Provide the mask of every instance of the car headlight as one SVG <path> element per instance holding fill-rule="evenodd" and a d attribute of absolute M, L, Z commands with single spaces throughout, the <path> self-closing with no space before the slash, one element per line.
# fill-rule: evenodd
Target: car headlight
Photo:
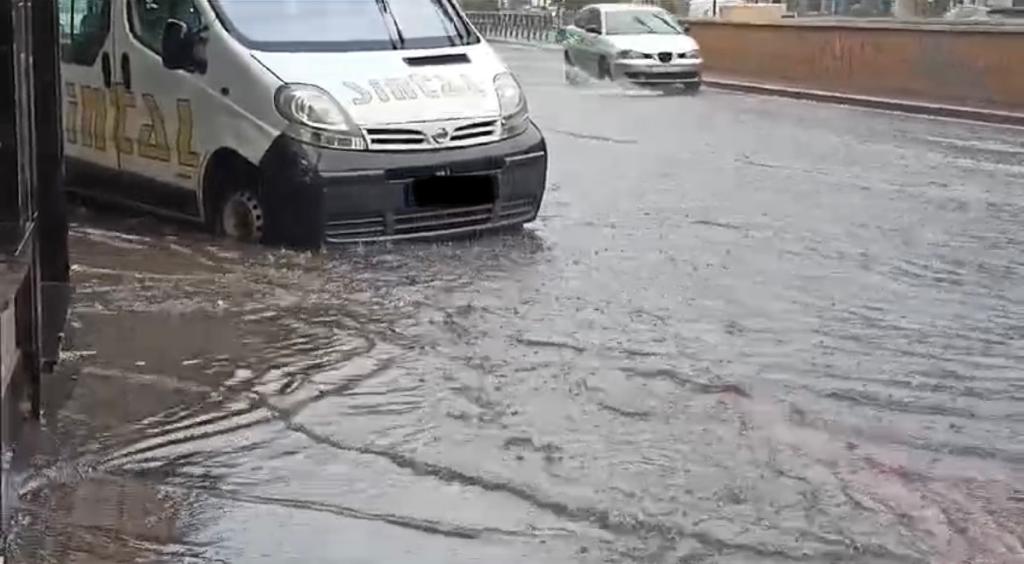
<path fill-rule="evenodd" d="M 684 54 L 685 58 L 692 59 L 701 59 L 701 52 L 698 48 L 693 50 L 689 51 Z"/>
<path fill-rule="evenodd" d="M 274 100 L 277 111 L 289 124 L 284 133 L 303 142 L 327 148 L 366 150 L 366 142 L 361 132 L 344 108 L 327 92 L 316 86 L 305 84 L 284 84 L 277 89 Z"/>
<path fill-rule="evenodd" d="M 642 59 L 647 57 L 643 53 L 633 50 L 628 49 L 620 51 L 616 54 L 617 59 L 623 60 L 638 59 Z"/>
<path fill-rule="evenodd" d="M 494 77 L 494 86 L 498 99 L 502 122 L 503 137 L 510 137 L 521 133 L 527 129 L 529 123 L 526 99 L 518 82 L 511 73 L 503 72 Z"/>

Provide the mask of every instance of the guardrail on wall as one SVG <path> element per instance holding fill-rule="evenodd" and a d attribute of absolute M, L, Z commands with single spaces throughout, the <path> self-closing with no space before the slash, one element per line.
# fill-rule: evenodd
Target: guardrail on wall
<path fill-rule="evenodd" d="M 528 41 L 555 42 L 557 31 L 567 22 L 571 22 L 572 14 L 568 12 L 563 12 L 558 16 L 548 13 L 512 12 L 485 12 L 471 11 L 466 14 L 478 31 L 486 37 Z"/>

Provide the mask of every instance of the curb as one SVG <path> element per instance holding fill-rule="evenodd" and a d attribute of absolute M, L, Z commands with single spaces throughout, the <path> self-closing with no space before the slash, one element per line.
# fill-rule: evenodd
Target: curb
<path fill-rule="evenodd" d="M 1024 127 L 1024 113 L 1007 112 L 992 110 L 872 97 L 815 90 L 795 88 L 706 77 L 703 84 L 713 88 L 797 99 L 868 108 L 919 115 L 957 119 L 986 123 Z"/>
<path fill-rule="evenodd" d="M 892 99 L 881 98 L 834 92 L 789 87 L 733 80 L 719 79 L 706 75 L 703 83 L 709 87 L 726 90 L 859 107 L 926 116 L 950 118 L 990 124 L 1024 127 L 1024 113 L 1020 113 Z M 498 38 L 488 38 L 488 42 L 535 48 L 542 50 L 558 51 L 562 49 L 561 45 L 521 40 Z"/>
<path fill-rule="evenodd" d="M 522 40 L 499 38 L 486 38 L 487 42 L 494 44 L 502 44 L 529 47 L 542 50 L 559 51 L 563 49 L 561 45 L 554 43 L 544 43 Z"/>

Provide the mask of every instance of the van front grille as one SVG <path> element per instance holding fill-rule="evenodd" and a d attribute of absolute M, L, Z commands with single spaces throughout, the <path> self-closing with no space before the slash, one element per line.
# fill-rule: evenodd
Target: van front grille
<path fill-rule="evenodd" d="M 498 128 L 499 124 L 499 120 L 489 120 L 466 124 L 455 129 L 451 136 L 451 142 L 457 142 L 483 138 L 494 137 L 499 133 Z"/>
<path fill-rule="evenodd" d="M 366 134 L 370 147 L 382 147 L 380 148 L 411 146 L 420 146 L 428 144 L 426 136 L 423 132 L 414 129 L 384 128 L 372 128 L 366 130 Z"/>
<path fill-rule="evenodd" d="M 414 150 L 437 149 L 448 147 L 462 147 L 492 142 L 500 139 L 501 124 L 499 119 L 487 119 L 485 120 L 465 120 L 427 123 L 405 124 L 396 127 L 384 126 L 374 126 L 364 130 L 370 150 L 390 151 L 399 150 Z"/>

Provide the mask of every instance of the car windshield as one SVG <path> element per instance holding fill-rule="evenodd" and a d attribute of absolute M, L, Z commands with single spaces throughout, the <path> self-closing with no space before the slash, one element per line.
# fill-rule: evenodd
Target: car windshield
<path fill-rule="evenodd" d="M 611 35 L 660 34 L 681 34 L 682 30 L 672 19 L 669 14 L 650 10 L 615 10 L 606 12 L 605 16 L 606 22 L 606 34 Z"/>
<path fill-rule="evenodd" d="M 340 51 L 433 48 L 476 43 L 480 41 L 449 0 L 214 0 L 217 11 L 232 32 L 251 47 L 269 50 L 325 50 Z"/>

